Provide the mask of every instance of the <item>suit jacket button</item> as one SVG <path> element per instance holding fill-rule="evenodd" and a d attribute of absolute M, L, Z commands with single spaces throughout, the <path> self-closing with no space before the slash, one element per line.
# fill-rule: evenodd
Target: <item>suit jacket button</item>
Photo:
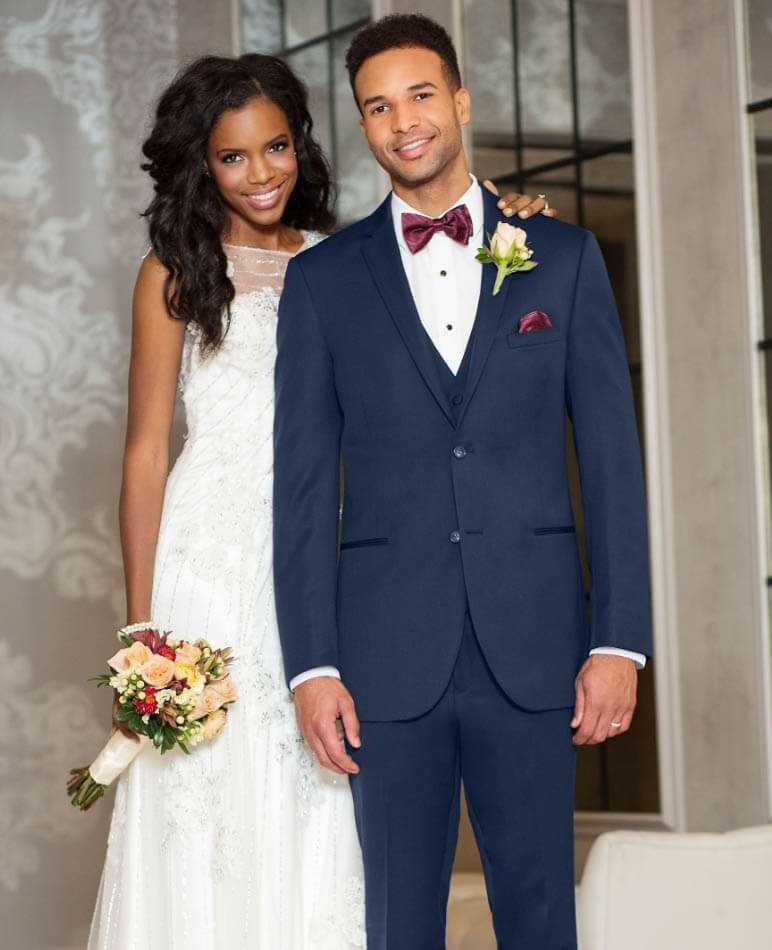
<path fill-rule="evenodd" d="M 468 451 L 462 446 L 457 446 L 452 449 L 453 454 L 457 459 L 461 459 L 465 457 Z"/>
<path fill-rule="evenodd" d="M 457 393 L 452 396 L 451 401 L 452 405 L 456 406 L 460 406 L 463 401 L 463 396 Z"/>
<path fill-rule="evenodd" d="M 455 544 L 459 543 L 461 539 L 461 533 L 457 530 L 455 530 L 450 533 L 449 538 L 450 542 Z"/>

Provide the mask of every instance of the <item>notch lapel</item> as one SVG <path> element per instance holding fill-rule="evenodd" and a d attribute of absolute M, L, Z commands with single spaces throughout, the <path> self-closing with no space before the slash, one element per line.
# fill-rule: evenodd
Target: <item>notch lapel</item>
<path fill-rule="evenodd" d="M 513 275 L 505 279 L 498 294 L 494 297 L 492 293 L 497 271 L 495 264 L 481 264 L 482 274 L 478 304 L 475 320 L 475 334 L 462 409 L 459 415 L 458 424 L 460 426 L 482 375 L 504 308 Z M 483 240 L 487 243 L 487 235 L 494 232 L 499 220 L 505 220 L 497 206 L 497 197 L 481 186 L 483 193 L 484 219 Z"/>
<path fill-rule="evenodd" d="M 373 215 L 373 229 L 369 239 L 363 242 L 362 253 L 378 290 L 422 378 L 451 425 L 455 425 L 453 414 L 440 378 L 431 342 L 421 323 L 402 263 L 395 235 L 391 211 L 390 195 Z"/>

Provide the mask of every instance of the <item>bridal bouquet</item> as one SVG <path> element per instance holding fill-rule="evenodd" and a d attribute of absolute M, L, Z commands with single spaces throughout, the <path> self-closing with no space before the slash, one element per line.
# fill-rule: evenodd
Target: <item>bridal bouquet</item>
<path fill-rule="evenodd" d="M 117 692 L 116 720 L 125 722 L 139 737 L 138 741 L 116 731 L 90 766 L 71 770 L 67 790 L 75 807 L 87 811 L 104 793 L 105 788 L 121 774 L 145 746 L 152 745 L 162 754 L 177 745 L 186 753 L 199 742 L 216 737 L 226 723 L 227 705 L 237 700 L 237 691 L 227 667 L 231 660 L 231 649 L 214 649 L 203 638 L 192 642 L 175 639 L 151 625 L 142 624 L 122 629 L 118 635 L 123 647 L 106 662 L 111 672 L 92 678 L 99 686 L 108 685 Z"/>

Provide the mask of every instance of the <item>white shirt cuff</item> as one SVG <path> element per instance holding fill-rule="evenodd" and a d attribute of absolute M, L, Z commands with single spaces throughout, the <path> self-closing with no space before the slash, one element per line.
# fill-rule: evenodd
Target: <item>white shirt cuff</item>
<path fill-rule="evenodd" d="M 331 676 L 340 680 L 340 673 L 337 668 L 330 666 L 323 666 L 310 669 L 294 677 L 289 683 L 289 687 L 292 692 L 301 684 L 313 678 L 324 676 Z"/>
<path fill-rule="evenodd" d="M 643 670 L 646 664 L 646 659 L 645 655 L 633 651 L 612 647 L 599 647 L 591 650 L 589 655 L 598 654 L 607 654 L 625 657 L 634 661 L 638 670 Z"/>

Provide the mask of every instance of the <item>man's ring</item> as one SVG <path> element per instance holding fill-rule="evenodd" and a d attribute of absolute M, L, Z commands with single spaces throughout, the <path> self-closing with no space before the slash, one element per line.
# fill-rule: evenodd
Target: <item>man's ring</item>
<path fill-rule="evenodd" d="M 610 726 L 613 728 L 621 728 L 622 723 L 620 722 L 610 722 Z"/>
<path fill-rule="evenodd" d="M 549 210 L 550 206 L 546 196 L 547 195 L 542 193 L 537 195 L 537 198 L 543 199 L 545 203 L 544 208 L 541 210 L 545 211 Z"/>

